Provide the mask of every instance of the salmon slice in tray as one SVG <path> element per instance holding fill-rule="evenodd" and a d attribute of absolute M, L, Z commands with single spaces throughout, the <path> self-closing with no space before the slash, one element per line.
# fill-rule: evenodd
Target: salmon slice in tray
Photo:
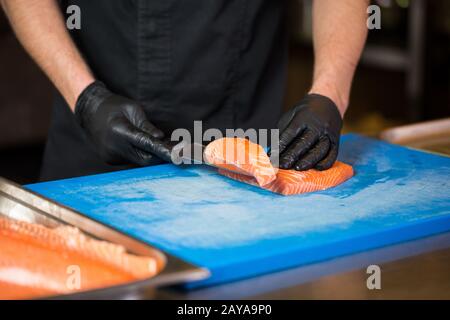
<path fill-rule="evenodd" d="M 58 294 L 66 294 L 78 291 L 106 287 L 143 279 L 156 275 L 162 267 L 157 262 L 153 257 L 138 256 L 127 253 L 124 247 L 111 243 L 89 238 L 76 228 L 69 226 L 62 226 L 51 229 L 38 224 L 24 222 L 0 217 L 0 299 L 26 299 Z"/>

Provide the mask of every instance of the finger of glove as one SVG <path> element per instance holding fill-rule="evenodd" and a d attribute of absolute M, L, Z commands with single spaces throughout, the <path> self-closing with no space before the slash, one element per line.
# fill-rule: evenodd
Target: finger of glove
<path fill-rule="evenodd" d="M 128 142 L 137 148 L 150 153 L 166 161 L 170 161 L 171 157 L 170 156 L 171 150 L 168 144 L 159 139 L 153 137 L 147 133 L 134 126 L 130 123 L 125 124 L 125 129 L 122 134 Z"/>
<path fill-rule="evenodd" d="M 319 136 L 317 132 L 307 129 L 294 140 L 285 152 L 280 155 L 280 168 L 285 169 L 291 169 L 298 160 L 305 154 L 316 144 L 319 139 Z"/>
<path fill-rule="evenodd" d="M 139 103 L 133 101 L 129 102 L 127 99 L 128 103 L 125 104 L 124 113 L 131 124 L 135 126 L 141 130 L 147 133 L 153 137 L 160 139 L 164 138 L 164 133 L 153 125 L 147 118 L 146 114 L 143 108 Z"/>
<path fill-rule="evenodd" d="M 316 145 L 312 149 L 296 162 L 294 168 L 299 171 L 308 170 L 316 166 L 316 164 L 326 157 L 329 151 L 330 143 L 328 137 L 322 137 Z"/>
<path fill-rule="evenodd" d="M 140 166 L 147 166 L 151 164 L 154 160 L 154 159 L 153 155 L 137 148 L 132 147 L 131 150 L 128 155 L 128 159 L 135 164 L 136 164 Z"/>
<path fill-rule="evenodd" d="M 139 127 L 141 130 L 147 133 L 153 137 L 159 139 L 163 139 L 164 137 L 164 133 L 150 122 L 151 121 L 146 120 L 145 119 Z"/>
<path fill-rule="evenodd" d="M 337 158 L 338 154 L 338 145 L 336 144 L 331 144 L 330 149 L 326 157 L 317 163 L 315 167 L 318 170 L 325 170 L 331 168 L 335 162 Z"/>
<path fill-rule="evenodd" d="M 304 125 L 290 125 L 292 126 L 288 126 L 285 130 L 281 132 L 279 140 L 279 144 L 278 149 L 280 154 L 287 150 L 290 145 L 294 142 L 297 137 L 303 133 L 305 129 Z"/>

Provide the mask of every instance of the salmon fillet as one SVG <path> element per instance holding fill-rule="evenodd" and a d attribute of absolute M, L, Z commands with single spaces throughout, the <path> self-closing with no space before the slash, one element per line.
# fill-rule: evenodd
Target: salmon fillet
<path fill-rule="evenodd" d="M 319 171 L 314 169 L 303 171 L 276 169 L 272 166 L 269 158 L 261 146 L 246 139 L 238 138 L 222 138 L 213 142 L 206 147 L 205 154 L 206 161 L 218 167 L 220 174 L 239 181 L 258 186 L 271 191 L 285 195 L 291 195 L 328 189 L 340 184 L 353 176 L 353 168 L 349 165 L 337 161 L 329 170 Z"/>
<path fill-rule="evenodd" d="M 244 175 L 248 175 L 255 178 L 256 182 L 259 186 L 263 186 L 267 185 L 276 179 L 276 170 L 272 165 L 269 158 L 264 150 L 259 144 L 253 143 L 247 139 L 241 138 L 222 138 L 214 141 L 207 145 L 204 154 L 206 162 L 222 169 L 225 170 L 237 172 Z"/>
<path fill-rule="evenodd" d="M 284 195 L 292 195 L 328 189 L 339 185 L 353 176 L 353 170 L 351 166 L 337 161 L 330 169 L 322 171 L 312 169 L 305 171 L 287 170 L 279 169 L 275 180 L 262 188 Z M 251 177 L 228 171 L 219 169 L 219 173 L 232 179 L 254 185 L 258 185 L 255 179 Z"/>
<path fill-rule="evenodd" d="M 59 227 L 51 229 L 44 226 L 0 217 L 0 299 L 14 299 L 33 298 L 57 294 L 63 294 L 121 284 L 153 276 L 162 268 L 153 257 L 142 257 L 128 254 L 122 246 L 89 238 L 73 227 Z"/>

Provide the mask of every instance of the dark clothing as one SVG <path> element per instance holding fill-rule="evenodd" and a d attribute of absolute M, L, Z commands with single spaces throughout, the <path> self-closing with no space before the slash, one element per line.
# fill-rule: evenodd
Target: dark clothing
<path fill-rule="evenodd" d="M 150 121 L 168 136 L 177 128 L 192 129 L 194 120 L 203 120 L 203 129 L 216 128 L 223 130 L 227 128 L 275 128 L 280 114 L 284 94 L 287 52 L 284 22 L 284 0 L 169 0 L 159 1 L 137 0 L 75 0 L 62 2 L 63 9 L 74 3 L 81 8 L 81 30 L 71 31 L 72 36 L 97 79 L 104 82 L 111 91 L 142 103 Z M 44 160 L 42 179 L 46 180 L 111 171 L 124 168 L 106 164 L 96 154 L 93 146 L 76 122 L 68 107 L 61 97 L 57 97 Z"/>

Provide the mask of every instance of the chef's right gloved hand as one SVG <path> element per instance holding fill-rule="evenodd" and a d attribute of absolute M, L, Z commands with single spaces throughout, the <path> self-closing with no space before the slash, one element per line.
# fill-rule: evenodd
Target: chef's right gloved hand
<path fill-rule="evenodd" d="M 88 86 L 78 97 L 75 108 L 76 119 L 94 143 L 98 152 L 104 161 L 111 164 L 121 164 L 132 163 L 143 166 L 154 163 L 157 157 L 166 161 L 170 161 L 170 147 L 162 140 L 164 136 L 163 132 L 150 123 L 141 105 L 137 102 L 113 93 L 108 90 L 103 83 L 96 81 Z"/>

